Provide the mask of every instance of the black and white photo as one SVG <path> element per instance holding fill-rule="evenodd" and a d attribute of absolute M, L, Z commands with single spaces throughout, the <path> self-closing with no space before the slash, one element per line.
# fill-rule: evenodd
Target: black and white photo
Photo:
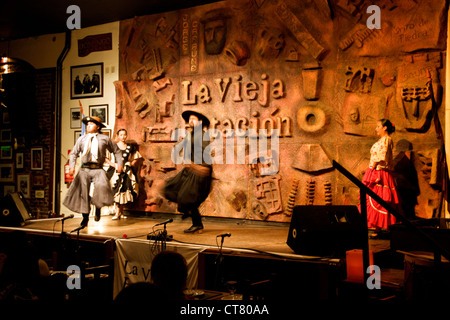
<path fill-rule="evenodd" d="M 71 99 L 77 99 L 99 97 L 103 97 L 103 63 L 97 63 L 95 64 L 91 64 L 76 66 L 71 66 Z"/>

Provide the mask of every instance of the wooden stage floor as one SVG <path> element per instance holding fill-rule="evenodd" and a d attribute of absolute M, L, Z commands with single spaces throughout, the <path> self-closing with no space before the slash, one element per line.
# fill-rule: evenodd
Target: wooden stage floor
<path fill-rule="evenodd" d="M 289 231 L 289 223 L 268 222 L 232 219 L 203 217 L 204 229 L 202 233 L 188 234 L 182 232 L 191 226 L 191 218 L 181 220 L 181 215 L 163 214 L 154 213 L 150 216 L 130 216 L 126 219 L 112 220 L 112 215 L 102 215 L 100 222 L 95 222 L 91 215 L 88 227 L 80 231 L 81 234 L 119 238 L 147 239 L 147 235 L 156 230 L 162 230 L 162 226 L 153 227 L 157 224 L 171 218 L 173 222 L 166 225 L 168 235 L 173 237 L 173 242 L 201 245 L 216 247 L 220 244 L 221 238 L 216 236 L 225 233 L 231 233 L 231 237 L 225 237 L 223 247 L 287 254 L 294 254 L 294 252 L 286 243 Z M 27 229 L 51 231 L 58 233 L 62 231 L 68 233 L 78 227 L 81 221 L 81 216 L 76 214 L 74 218 L 65 220 L 62 230 L 62 223 L 56 219 L 28 220 L 22 228 Z M 389 241 L 377 240 L 369 240 L 369 246 L 371 250 L 378 251 L 389 249 Z"/>

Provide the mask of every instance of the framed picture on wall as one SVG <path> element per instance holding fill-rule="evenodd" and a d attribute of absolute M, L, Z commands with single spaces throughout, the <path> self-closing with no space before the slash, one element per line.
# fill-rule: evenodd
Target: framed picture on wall
<path fill-rule="evenodd" d="M 33 186 L 44 186 L 44 180 L 45 182 L 44 175 L 36 175 L 34 176 L 33 177 Z"/>
<path fill-rule="evenodd" d="M 77 99 L 99 97 L 103 97 L 103 63 L 94 63 L 96 64 L 91 64 L 75 66 L 71 66 L 71 99 Z"/>
<path fill-rule="evenodd" d="M 71 108 L 70 111 L 70 128 L 73 129 L 81 128 L 81 122 L 82 118 L 81 109 L 79 108 Z"/>
<path fill-rule="evenodd" d="M 16 168 L 19 169 L 23 169 L 24 167 L 24 154 L 22 153 L 16 153 Z"/>
<path fill-rule="evenodd" d="M 12 163 L 0 163 L 0 182 L 14 182 L 14 164 Z"/>
<path fill-rule="evenodd" d="M 9 194 L 10 193 L 14 193 L 15 191 L 15 186 L 13 185 L 4 185 L 3 194 L 3 196 L 5 196 Z"/>
<path fill-rule="evenodd" d="M 101 105 L 93 105 L 89 106 L 89 116 L 94 116 L 99 117 L 104 125 L 108 125 L 108 104 L 103 104 Z"/>
<path fill-rule="evenodd" d="M 3 129 L 5 130 L 0 130 L 0 142 L 11 142 L 12 137 L 10 129 Z"/>
<path fill-rule="evenodd" d="M 13 155 L 12 147 L 8 145 L 6 146 L 0 146 L 0 159 L 9 160 L 7 159 L 12 159 L 12 153 Z"/>
<path fill-rule="evenodd" d="M 18 192 L 22 192 L 25 198 L 30 198 L 30 175 L 28 174 L 19 174 L 21 175 L 17 175 L 17 188 Z"/>
<path fill-rule="evenodd" d="M 38 199 L 44 199 L 45 195 L 45 191 L 43 190 L 35 190 L 35 198 Z"/>
<path fill-rule="evenodd" d="M 81 130 L 77 130 L 75 131 L 74 132 L 74 145 L 78 139 L 81 135 Z"/>
<path fill-rule="evenodd" d="M 10 124 L 9 115 L 9 113 L 5 111 L 4 111 L 2 115 L 2 123 L 5 124 Z"/>
<path fill-rule="evenodd" d="M 31 148 L 31 169 L 34 170 L 43 170 L 43 148 Z"/>
<path fill-rule="evenodd" d="M 102 129 L 101 132 L 102 134 L 106 135 L 112 139 L 111 132 L 113 130 L 109 129 Z"/>

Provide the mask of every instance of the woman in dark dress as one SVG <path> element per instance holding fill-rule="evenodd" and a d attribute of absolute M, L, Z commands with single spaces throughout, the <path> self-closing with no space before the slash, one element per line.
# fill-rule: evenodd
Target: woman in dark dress
<path fill-rule="evenodd" d="M 110 165 L 109 176 L 111 176 L 111 184 L 114 194 L 114 201 L 117 208 L 116 213 L 112 219 L 115 220 L 126 217 L 123 214 L 124 205 L 134 202 L 139 193 L 139 188 L 133 168 L 137 160 L 142 157 L 137 149 L 136 145 L 127 143 L 127 131 L 124 129 L 119 129 L 117 133 L 118 140 L 117 145 L 122 152 L 122 156 L 124 164 L 124 168 L 122 173 L 119 173 L 114 169 L 117 164 L 107 158 L 106 162 Z"/>

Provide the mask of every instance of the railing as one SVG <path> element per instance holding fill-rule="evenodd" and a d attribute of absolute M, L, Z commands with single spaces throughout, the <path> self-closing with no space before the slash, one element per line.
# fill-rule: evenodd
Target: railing
<path fill-rule="evenodd" d="M 367 218 L 367 210 L 366 195 L 368 195 L 381 205 L 399 221 L 405 226 L 416 233 L 423 240 L 434 249 L 434 262 L 437 267 L 441 261 L 441 255 L 450 261 L 450 252 L 444 247 L 402 215 L 395 209 L 370 189 L 337 162 L 333 159 L 333 167 L 339 171 L 360 189 L 361 213 L 362 222 L 364 230 L 365 230 L 364 235 L 368 235 Z M 369 249 L 368 238 L 366 238 L 364 242 L 363 255 L 363 263 L 365 279 L 366 281 L 368 276 L 366 271 L 369 266 Z"/>

